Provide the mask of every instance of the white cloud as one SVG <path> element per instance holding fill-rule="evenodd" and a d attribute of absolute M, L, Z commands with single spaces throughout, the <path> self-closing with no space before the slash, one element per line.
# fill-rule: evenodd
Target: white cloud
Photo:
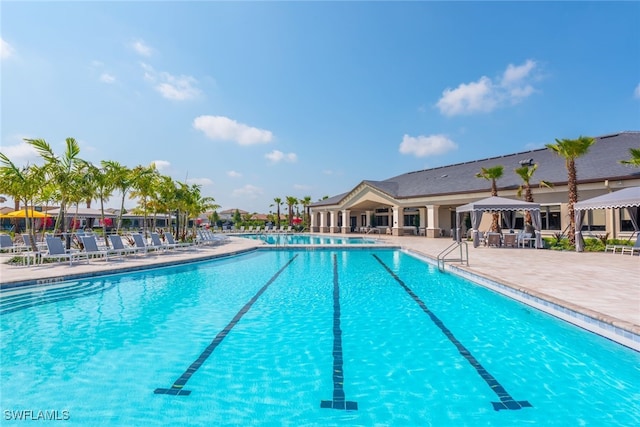
<path fill-rule="evenodd" d="M 202 186 L 206 186 L 214 184 L 212 180 L 208 178 L 190 178 L 185 181 L 189 184 L 194 184 Z"/>
<path fill-rule="evenodd" d="M 109 84 L 115 82 L 116 78 L 112 75 L 108 73 L 103 73 L 102 75 L 101 73 L 100 80 L 101 82 Z"/>
<path fill-rule="evenodd" d="M 634 92 L 634 97 L 640 99 L 640 84 L 638 84 L 635 89 Z"/>
<path fill-rule="evenodd" d="M 223 116 L 216 116 L 204 115 L 195 118 L 193 124 L 194 128 L 204 132 L 209 139 L 216 140 L 221 140 L 234 141 L 241 145 L 249 145 L 272 142 L 273 136 L 271 132 L 266 130 L 260 129 L 243 124 Z"/>
<path fill-rule="evenodd" d="M 156 72 L 153 67 L 145 63 L 141 63 L 144 73 L 145 80 L 149 81 L 162 96 L 168 99 L 182 101 L 196 98 L 200 94 L 200 90 L 196 86 L 198 82 L 194 77 L 185 75 L 175 76 L 166 72 Z"/>
<path fill-rule="evenodd" d="M 399 148 L 400 153 L 405 154 L 411 154 L 417 157 L 423 157 L 443 154 L 458 148 L 457 144 L 445 136 L 440 134 L 436 135 L 412 137 L 405 134 Z"/>
<path fill-rule="evenodd" d="M 234 189 L 232 192 L 233 197 L 253 199 L 257 198 L 263 194 L 262 188 L 248 184 L 243 187 L 238 189 Z"/>
<path fill-rule="evenodd" d="M 328 175 L 333 175 L 335 172 L 334 171 L 329 169 L 326 169 L 322 171 L 323 174 Z"/>
<path fill-rule="evenodd" d="M 242 177 L 242 174 L 236 171 L 232 170 L 230 171 L 228 171 L 227 174 L 228 176 L 234 178 L 238 178 Z"/>
<path fill-rule="evenodd" d="M 15 51 L 13 47 L 7 42 L 4 39 L 0 38 L 0 57 L 2 60 L 10 58 L 14 53 Z"/>
<path fill-rule="evenodd" d="M 294 184 L 293 187 L 296 190 L 310 190 L 312 187 L 308 185 L 298 184 Z"/>
<path fill-rule="evenodd" d="M 297 161 L 297 155 L 294 153 L 284 153 L 278 150 L 275 150 L 266 154 L 265 157 L 272 162 L 275 163 L 282 161 L 293 163 Z"/>
<path fill-rule="evenodd" d="M 149 57 L 152 55 L 153 49 L 146 44 L 143 40 L 134 40 L 130 45 L 138 54 L 142 56 Z"/>
<path fill-rule="evenodd" d="M 495 82 L 487 76 L 480 77 L 476 82 L 462 83 L 455 89 L 446 88 L 441 96 L 436 105 L 442 114 L 449 116 L 453 116 L 461 114 L 488 113 L 501 106 L 520 102 L 535 92 L 535 88 L 529 83 L 536 78 L 535 74 L 537 63 L 528 59 L 524 64 L 517 66 L 509 64 L 501 77 Z"/>
<path fill-rule="evenodd" d="M 41 158 L 33 146 L 24 142 L 21 142 L 15 145 L 3 146 L 1 150 L 18 168 L 29 164 L 41 163 Z"/>
<path fill-rule="evenodd" d="M 169 161 L 161 160 L 155 160 L 150 163 L 154 163 L 157 170 L 161 172 L 164 171 L 165 171 L 170 168 L 171 165 Z"/>

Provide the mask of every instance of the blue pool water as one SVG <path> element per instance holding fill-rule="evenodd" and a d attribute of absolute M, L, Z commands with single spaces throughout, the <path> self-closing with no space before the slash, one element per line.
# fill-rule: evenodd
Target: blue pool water
<path fill-rule="evenodd" d="M 360 244 L 375 244 L 376 240 L 372 238 L 360 237 L 332 237 L 320 235 L 306 234 L 287 234 L 283 233 L 263 234 L 242 234 L 237 236 L 264 241 L 267 243 L 273 245 L 341 245 Z"/>
<path fill-rule="evenodd" d="M 366 426 L 379 425 L 424 426 L 607 425 L 640 426 L 640 354 L 449 274 L 442 274 L 431 266 L 399 250 L 259 251 L 231 258 L 64 283 L 49 287 L 2 293 L 0 301 L 0 377 L 2 424 L 25 424 L 12 418 L 31 410 L 33 415 L 68 417 L 66 425 L 205 425 Z"/>

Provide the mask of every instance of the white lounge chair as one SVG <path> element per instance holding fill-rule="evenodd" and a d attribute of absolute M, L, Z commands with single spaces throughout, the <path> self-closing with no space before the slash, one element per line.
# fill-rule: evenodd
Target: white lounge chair
<path fill-rule="evenodd" d="M 10 252 L 30 251 L 32 247 L 28 247 L 25 245 L 15 245 L 10 235 L 6 234 L 0 234 L 0 250 Z"/>
<path fill-rule="evenodd" d="M 46 239 L 46 244 L 48 249 L 48 253 L 42 255 L 42 259 L 54 259 L 63 260 L 61 259 L 69 260 L 69 264 L 72 265 L 74 261 L 79 261 L 84 258 L 88 260 L 86 253 L 75 251 L 67 251 L 64 247 L 62 240 L 60 238 L 47 236 Z"/>
<path fill-rule="evenodd" d="M 113 256 L 122 258 L 123 254 L 122 252 L 115 249 L 107 248 L 99 248 L 95 235 L 85 235 L 80 236 L 81 241 L 88 259 L 97 257 L 101 257 L 108 261 L 110 254 L 113 258 Z"/>
<path fill-rule="evenodd" d="M 184 242 L 176 242 L 172 233 L 170 232 L 165 232 L 164 235 L 168 245 L 170 245 L 177 249 L 183 249 L 192 247 L 193 245 L 192 243 Z"/>
<path fill-rule="evenodd" d="M 135 246 L 141 252 L 145 254 L 146 254 L 152 251 L 154 251 L 157 249 L 152 246 L 147 245 L 142 234 L 136 233 L 134 233 L 130 236 L 133 238 Z"/>
<path fill-rule="evenodd" d="M 632 246 L 626 246 L 622 248 L 622 254 L 628 253 L 633 256 L 636 253 L 640 254 L 640 235 L 636 240 L 635 244 Z"/>
<path fill-rule="evenodd" d="M 173 249 L 175 249 L 176 245 L 172 245 L 167 243 L 163 243 L 158 233 L 154 232 L 150 232 L 151 243 L 151 247 L 156 249 L 154 250 L 160 250 L 167 251 Z"/>
<path fill-rule="evenodd" d="M 129 254 L 134 254 L 140 252 L 141 250 L 140 248 L 128 246 L 129 247 L 125 246 L 122 240 L 122 237 L 118 235 L 108 235 L 109 239 L 111 242 L 114 251 L 118 251 L 120 253 L 124 255 Z"/>

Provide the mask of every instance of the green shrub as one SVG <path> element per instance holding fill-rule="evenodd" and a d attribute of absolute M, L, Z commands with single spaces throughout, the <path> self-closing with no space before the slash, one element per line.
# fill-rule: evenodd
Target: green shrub
<path fill-rule="evenodd" d="M 587 238 L 589 239 L 585 239 L 584 250 L 586 252 L 603 252 L 605 248 L 605 244 L 601 239 L 597 238 Z"/>

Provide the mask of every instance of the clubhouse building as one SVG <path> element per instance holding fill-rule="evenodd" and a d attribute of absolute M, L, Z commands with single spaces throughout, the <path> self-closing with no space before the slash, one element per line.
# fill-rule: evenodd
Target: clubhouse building
<path fill-rule="evenodd" d="M 516 195 L 523 181 L 514 170 L 524 165 L 538 165 L 530 183 L 535 202 L 541 205 L 542 235 L 552 235 L 567 230 L 569 224 L 567 174 L 565 160 L 548 148 L 534 150 L 406 173 L 380 181 L 364 180 L 348 191 L 311 204 L 311 231 L 329 233 L 378 232 L 399 236 L 409 234 L 423 235 L 429 238 L 451 237 L 456 222 L 456 207 L 489 197 L 491 181 L 475 178 L 482 168 L 504 167 L 503 176 L 497 180 L 498 193 L 500 197 L 523 200 Z M 630 148 L 640 149 L 640 131 L 628 131 L 597 137 L 586 155 L 576 159 L 579 201 L 595 197 L 624 188 L 640 186 L 640 168 L 622 164 L 619 161 L 631 159 Z M 634 232 L 633 222 L 627 209 L 590 210 L 584 220 L 582 229 L 584 234 L 601 235 L 609 232 L 609 238 L 629 238 Z M 521 230 L 524 226 L 523 213 L 517 213 L 513 227 Z M 488 230 L 490 221 L 490 215 L 485 215 L 479 230 Z M 540 186 L 541 180 L 553 184 L 551 188 Z M 636 223 L 640 223 L 640 218 L 635 218 Z"/>

